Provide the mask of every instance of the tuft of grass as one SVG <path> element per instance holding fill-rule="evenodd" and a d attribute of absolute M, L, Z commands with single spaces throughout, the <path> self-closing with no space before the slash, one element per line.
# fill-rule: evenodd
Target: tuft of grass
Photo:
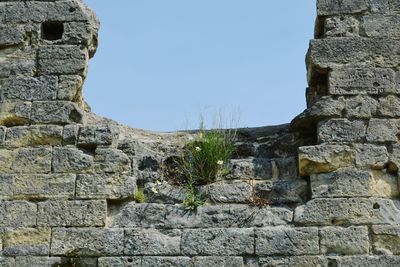
<path fill-rule="evenodd" d="M 138 188 L 135 194 L 134 198 L 137 203 L 143 203 L 147 200 L 146 199 L 144 192 L 144 188 Z"/>

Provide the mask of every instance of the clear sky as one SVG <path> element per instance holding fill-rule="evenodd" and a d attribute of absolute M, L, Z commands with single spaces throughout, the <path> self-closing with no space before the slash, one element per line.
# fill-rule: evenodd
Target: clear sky
<path fill-rule="evenodd" d="M 98 0 L 84 0 L 88 5 L 92 7 L 100 18 L 101 26 L 98 52 L 90 62 L 89 74 L 84 87 L 85 98 L 95 113 L 118 121 L 133 127 L 159 131 L 171 131 L 196 127 L 198 123 L 200 114 L 204 114 L 208 125 L 215 114 L 222 113 L 225 118 L 235 117 L 236 122 L 240 118 L 240 126 L 249 127 L 281 124 L 290 122 L 292 118 L 304 110 L 305 106 L 306 73 L 304 60 L 309 41 L 313 36 L 315 17 L 315 0 L 118 0 L 114 1 Z"/>

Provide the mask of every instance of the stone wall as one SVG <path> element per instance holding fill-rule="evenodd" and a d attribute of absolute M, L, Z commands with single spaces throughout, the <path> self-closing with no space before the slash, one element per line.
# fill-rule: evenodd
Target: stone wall
<path fill-rule="evenodd" d="M 230 174 L 201 189 L 208 194 L 208 202 L 194 211 L 187 211 L 182 203 L 185 197 L 185 189 L 171 182 L 165 174 L 165 168 L 197 132 L 155 133 L 130 128 L 91 113 L 82 96 L 82 87 L 90 57 L 95 55 L 99 24 L 95 14 L 80 0 L 40 0 L 32 1 L 0 0 L 0 147 L 0 266 L 98 266 L 102 267 L 153 266 L 250 266 L 335 267 L 400 266 L 400 211 L 398 175 L 400 161 L 400 84 L 399 74 L 400 52 L 400 4 L 398 0 L 317 0 L 318 15 L 315 32 L 307 57 L 308 78 L 307 109 L 287 125 L 249 129 L 238 129 L 236 141 L 237 152 L 230 163 Z M 136 203 L 134 196 L 140 186 L 146 194 L 146 203 Z M 267 205 L 256 205 L 254 198 L 262 199 Z"/>

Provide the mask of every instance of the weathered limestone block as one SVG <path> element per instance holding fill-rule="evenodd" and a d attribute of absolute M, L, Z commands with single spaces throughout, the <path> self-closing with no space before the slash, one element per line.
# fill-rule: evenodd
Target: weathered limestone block
<path fill-rule="evenodd" d="M 0 125 L 3 125 L 9 127 L 19 125 L 24 125 L 28 123 L 30 119 L 31 113 L 32 103 L 30 102 L 23 102 L 7 101 L 5 102 L 0 102 Z"/>
<path fill-rule="evenodd" d="M 245 203 L 249 201 L 252 195 L 253 190 L 252 186 L 248 183 L 243 181 L 236 181 L 228 182 L 217 182 L 203 187 L 200 191 L 205 193 L 213 201 L 220 203 Z"/>
<path fill-rule="evenodd" d="M 385 93 L 399 93 L 399 90 L 396 86 L 396 79 L 394 71 L 390 69 L 370 68 L 341 68 L 332 70 L 329 74 L 329 93 L 333 95 L 350 95 L 369 94 L 373 95 Z"/>
<path fill-rule="evenodd" d="M 75 103 L 67 101 L 46 101 L 42 102 L 33 102 L 32 106 L 31 121 L 37 124 L 44 124 L 63 124 L 78 123 L 82 123 L 84 118 L 84 114 L 80 107 Z"/>
<path fill-rule="evenodd" d="M 9 174 L 0 174 L 0 200 L 7 200 L 12 199 L 13 196 L 14 184 L 15 175 Z M 1 249 L 1 245 L 0 243 L 0 247 Z"/>
<path fill-rule="evenodd" d="M 144 191 L 145 195 L 150 196 L 151 201 L 152 203 L 171 204 L 177 203 L 180 204 L 187 198 L 186 194 L 186 190 L 184 187 L 171 185 L 164 181 L 165 182 L 152 183 L 150 182 L 145 184 Z"/>
<path fill-rule="evenodd" d="M 367 141 L 373 143 L 395 142 L 399 141 L 397 136 L 399 132 L 400 122 L 400 121 L 395 119 L 371 119 L 368 126 L 367 131 Z"/>
<path fill-rule="evenodd" d="M 79 126 L 77 125 L 66 125 L 64 126 L 63 135 L 63 145 L 65 146 L 69 145 L 73 145 L 75 146 L 77 141 L 79 129 Z"/>
<path fill-rule="evenodd" d="M 325 19 L 325 21 L 324 25 L 325 31 L 324 36 L 327 37 L 351 37 L 358 36 L 359 34 L 359 21 L 353 17 L 349 16 L 342 16 L 338 17 L 329 17 Z"/>
<path fill-rule="evenodd" d="M 304 205 L 296 208 L 294 218 L 294 223 L 301 225 L 345 225 L 350 224 L 354 225 L 367 224 L 397 224 L 400 219 L 400 211 L 397 207 L 397 202 L 388 199 L 374 198 L 344 198 L 322 199 L 312 199 Z"/>
<path fill-rule="evenodd" d="M 12 191 L 15 198 L 30 199 L 37 199 L 60 198 L 64 198 L 73 199 L 75 195 L 75 174 L 20 174 L 18 175 L 14 175 L 14 180 L 11 191 Z"/>
<path fill-rule="evenodd" d="M 400 117 L 400 101 L 399 97 L 391 95 L 388 96 L 383 98 L 379 98 L 379 103 L 378 114 L 385 117 Z"/>
<path fill-rule="evenodd" d="M 360 171 L 352 169 L 342 169 L 331 173 L 311 175 L 311 184 L 312 196 L 313 198 L 336 197 L 369 197 L 373 196 L 378 197 L 397 197 L 399 193 L 397 176 L 379 171 L 367 172 L 369 171 Z"/>
<path fill-rule="evenodd" d="M 189 212 L 181 205 L 141 204 L 129 203 L 109 216 L 107 225 L 111 227 L 123 227 L 127 228 L 144 227 L 185 228 L 207 228 L 230 227 L 260 227 L 274 225 L 284 225 L 290 223 L 293 217 L 293 213 L 289 209 L 276 207 L 277 208 L 265 207 L 261 208 L 257 207 L 250 207 L 247 205 L 208 205 L 199 207 L 197 213 Z"/>
<path fill-rule="evenodd" d="M 50 3 L 44 2 L 26 2 L 28 3 L 20 2 L 12 2 L 6 4 L 5 11 L 5 22 L 10 23 L 10 22 L 15 23 L 24 23 L 32 21 L 33 22 L 42 22 L 46 20 L 47 12 L 43 12 L 43 10 L 48 10 Z"/>
<path fill-rule="evenodd" d="M 37 208 L 36 204 L 30 202 L 24 201 L 0 201 L 0 218 L 2 218 L 0 221 L 0 227 L 31 227 L 36 226 L 36 214 Z"/>
<path fill-rule="evenodd" d="M 79 101 L 82 96 L 81 95 L 81 89 L 83 85 L 83 80 L 81 76 L 77 75 L 61 75 L 59 78 L 57 92 L 57 99 L 60 100 L 71 101 L 75 102 Z"/>
<path fill-rule="evenodd" d="M 320 173 L 330 172 L 343 167 L 347 167 L 353 165 L 354 160 L 355 156 L 354 150 L 348 146 L 340 145 L 328 145 L 324 144 L 326 145 L 322 145 L 303 147 L 299 147 L 299 168 L 301 176 L 306 176 L 311 174 Z"/>
<path fill-rule="evenodd" d="M 400 257 L 396 256 L 352 256 L 350 257 L 343 257 L 337 258 L 337 262 L 338 266 L 345 267 L 381 267 L 385 266 L 390 267 L 395 267 L 400 265 Z"/>
<path fill-rule="evenodd" d="M 255 243 L 256 255 L 262 255 L 315 255 L 319 253 L 319 245 L 318 228 L 315 227 L 303 228 L 275 227 L 264 228 L 256 229 L 255 232 L 256 239 Z"/>
<path fill-rule="evenodd" d="M 332 38 L 313 40 L 311 40 L 308 60 L 311 64 L 323 69 L 329 68 L 336 69 L 340 65 L 346 65 L 350 67 L 362 67 L 366 66 L 377 67 L 383 67 L 388 68 L 397 66 L 400 59 L 399 46 L 399 40 L 390 40 L 390 42 L 383 42 L 381 38 L 368 38 L 350 37 L 348 38 Z M 361 76 L 360 79 L 364 79 L 365 76 Z"/>
<path fill-rule="evenodd" d="M 365 226 L 352 226 L 347 228 L 335 227 L 325 227 L 321 228 L 319 232 L 320 238 L 320 249 L 322 254 L 333 255 L 346 255 L 369 254 L 369 243 L 368 228 Z"/>
<path fill-rule="evenodd" d="M 6 78 L 12 75 L 24 75 L 33 76 L 36 71 L 36 49 L 25 48 L 21 49 L 17 47 L 12 47 L 0 50 L 0 59 L 2 60 L 2 64 L 0 64 L 0 78 Z"/>
<path fill-rule="evenodd" d="M 334 99 L 330 96 L 322 96 L 321 98 L 316 101 L 312 103 L 312 105 L 305 110 L 305 117 L 312 119 L 313 118 L 318 119 L 316 120 L 327 118 L 341 117 L 342 113 L 345 108 L 345 102 L 343 97 L 339 97 L 338 99 Z"/>
<path fill-rule="evenodd" d="M 93 200 L 81 201 L 77 200 L 73 201 L 63 200 L 51 200 L 38 203 L 38 207 L 37 224 L 40 226 L 73 226 L 77 227 L 104 226 L 106 217 L 107 207 L 105 200 Z"/>
<path fill-rule="evenodd" d="M 214 255 L 219 256 L 228 255 L 248 255 L 254 253 L 254 229 L 233 228 L 225 229 L 221 228 L 219 229 L 193 229 L 183 230 L 182 237 L 182 243 L 181 247 L 183 255 Z"/>
<path fill-rule="evenodd" d="M 193 266 L 190 258 L 188 257 L 173 256 L 169 257 L 163 257 L 147 256 L 142 258 L 142 267 L 164 266 L 183 267 L 191 267 Z"/>
<path fill-rule="evenodd" d="M 93 156 L 85 153 L 85 152 L 74 147 L 64 147 L 62 148 L 54 148 L 53 155 L 53 171 L 57 173 L 81 172 L 88 172 L 92 166 L 93 162 Z"/>
<path fill-rule="evenodd" d="M 18 152 L 11 166 L 11 170 L 15 173 L 50 173 L 51 171 L 52 151 L 51 147 L 39 147 L 37 148 L 24 148 L 18 149 Z"/>
<path fill-rule="evenodd" d="M 389 155 L 385 146 L 377 146 L 369 144 L 355 144 L 354 146 L 356 151 L 355 158 L 356 167 L 363 168 L 380 169 L 384 169 L 389 160 Z"/>
<path fill-rule="evenodd" d="M 18 45 L 24 43 L 25 39 L 25 32 L 24 28 L 20 25 L 12 25 L 8 24 L 4 25 L 4 24 L 0 26 L 0 46 L 2 47 L 13 46 Z"/>
<path fill-rule="evenodd" d="M 360 142 L 364 140 L 366 133 L 366 127 L 364 121 L 350 121 L 346 119 L 330 119 L 330 120 L 320 123 L 318 130 L 318 138 L 320 143 L 329 142 Z"/>
<path fill-rule="evenodd" d="M 54 228 L 53 231 L 51 241 L 51 255 L 64 256 L 72 255 L 77 256 L 106 256 L 123 255 L 123 249 L 124 235 L 122 229 L 112 229 L 90 228 Z"/>
<path fill-rule="evenodd" d="M 49 255 L 50 247 L 51 228 L 24 228 L 22 229 L 7 229 L 3 236 L 3 255 L 9 256 L 35 255 L 39 256 L 43 255 L 44 256 Z"/>
<path fill-rule="evenodd" d="M 64 24 L 64 32 L 62 40 L 63 43 L 72 44 L 81 44 L 86 46 L 90 46 L 96 40 L 93 40 L 93 33 L 94 27 L 93 29 L 93 24 L 88 22 L 76 22 L 72 21 L 74 22 L 68 22 Z"/>
<path fill-rule="evenodd" d="M 251 158 L 249 159 L 234 159 L 230 161 L 230 166 L 231 172 L 228 176 L 228 178 L 233 179 L 247 179 L 264 180 L 271 179 L 273 174 L 272 163 L 270 159 L 256 158 Z"/>
<path fill-rule="evenodd" d="M 305 256 L 300 256 L 284 257 L 280 256 L 274 257 L 261 257 L 258 262 L 260 264 L 255 266 L 266 267 L 321 267 L 329 267 L 327 258 L 320 256 L 312 256 L 309 255 Z"/>
<path fill-rule="evenodd" d="M 129 267 L 142 266 L 141 263 L 142 259 L 138 256 L 139 257 L 100 257 L 98 260 L 98 267 Z"/>
<path fill-rule="evenodd" d="M 84 50 L 81 50 L 79 46 L 69 45 L 71 46 L 49 46 L 40 48 L 38 54 L 38 71 L 42 74 L 77 74 L 81 75 L 85 73 L 88 62 L 88 52 Z"/>
<path fill-rule="evenodd" d="M 62 139 L 63 129 L 61 126 L 53 125 L 34 125 L 32 126 L 18 126 L 9 128 L 7 132 L 5 143 L 6 146 L 11 147 L 36 146 L 49 145 L 58 146 L 62 145 Z"/>
<path fill-rule="evenodd" d="M 84 257 L 71 258 L 63 257 L 56 257 L 34 256 L 17 256 L 15 259 L 15 266 L 22 267 L 42 267 L 47 266 L 45 267 L 56 266 L 82 266 L 93 267 L 97 266 L 96 263 L 96 258 Z"/>
<path fill-rule="evenodd" d="M 167 230 L 147 229 L 139 228 L 141 229 L 129 229 L 125 230 L 124 238 L 125 242 L 124 255 L 166 255 L 164 256 L 173 255 L 180 255 L 181 247 L 180 249 L 181 235 L 181 231 L 176 229 Z"/>
<path fill-rule="evenodd" d="M 7 128 L 3 126 L 0 126 L 0 145 L 4 145 L 6 134 L 6 130 Z"/>
<path fill-rule="evenodd" d="M 400 169 L 400 144 L 393 144 L 391 148 L 391 151 L 389 157 L 388 170 L 392 172 L 398 172 Z"/>
<path fill-rule="evenodd" d="M 115 128 L 107 125 L 90 125 L 86 126 L 80 127 L 79 131 L 78 142 L 78 146 L 88 147 L 105 146 L 111 146 L 116 145 L 118 134 Z"/>
<path fill-rule="evenodd" d="M 0 257 L 0 265 L 3 267 L 13 267 L 17 266 L 15 264 L 15 259 L 11 257 Z M 18 266 L 27 267 L 27 266 L 18 265 Z"/>
<path fill-rule="evenodd" d="M 370 118 L 375 116 L 379 105 L 377 100 L 369 96 L 363 95 L 356 95 L 358 96 L 346 98 L 345 103 L 346 107 L 345 108 L 346 116 L 349 118 L 366 119 L 370 119 Z"/>
<path fill-rule="evenodd" d="M 362 29 L 366 36 L 371 37 L 386 37 L 396 39 L 400 38 L 400 16 L 398 15 L 385 16 L 381 15 L 371 15 L 367 16 L 362 17 L 361 25 Z"/>
<path fill-rule="evenodd" d="M 55 100 L 57 95 L 57 88 L 58 78 L 55 76 L 49 76 L 29 77 L 20 75 L 18 76 L 11 76 L 5 83 L 2 87 L 3 90 L 2 95 L 2 100 L 13 100 L 15 99 L 25 101 Z"/>
<path fill-rule="evenodd" d="M 77 176 L 76 185 L 76 197 L 83 199 L 118 199 L 133 198 L 136 186 L 136 179 L 128 175 L 120 174 L 81 174 Z"/>
<path fill-rule="evenodd" d="M 365 0 L 346 0 L 338 2 L 339 1 L 329 0 L 320 0 L 318 1 L 317 2 L 317 11 L 319 16 L 323 16 L 341 14 L 346 14 L 359 13 L 365 11 L 367 11 L 369 6 L 367 4 Z"/>
<path fill-rule="evenodd" d="M 192 258 L 193 263 L 193 267 L 217 267 L 215 266 L 224 267 L 240 267 L 244 266 L 243 258 L 241 257 L 231 257 L 211 256 L 197 256 Z"/>
<path fill-rule="evenodd" d="M 375 254 L 396 255 L 400 255 L 400 226 L 373 226 L 372 229 L 373 249 Z"/>
<path fill-rule="evenodd" d="M 99 173 L 124 173 L 129 174 L 131 171 L 131 161 L 128 156 L 121 151 L 121 150 L 109 148 L 97 148 L 95 152 L 94 162 L 93 169 L 94 167 L 94 172 Z"/>
<path fill-rule="evenodd" d="M 19 150 L 14 150 L 0 149 L 0 172 L 3 173 L 11 173 L 11 167 L 17 155 Z"/>
<path fill-rule="evenodd" d="M 252 193 L 252 197 L 256 196 L 266 200 L 273 204 L 285 204 L 302 203 L 306 200 L 308 192 L 308 188 L 307 181 L 299 178 L 292 180 L 285 180 L 269 181 L 257 183 L 254 187 L 255 192 Z"/>

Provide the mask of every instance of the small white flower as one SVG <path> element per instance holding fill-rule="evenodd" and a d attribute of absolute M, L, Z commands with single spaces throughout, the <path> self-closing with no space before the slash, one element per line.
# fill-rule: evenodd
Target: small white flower
<path fill-rule="evenodd" d="M 197 146 L 196 148 L 195 146 L 195 150 L 199 152 L 200 150 L 201 152 L 201 148 Z"/>
<path fill-rule="evenodd" d="M 158 193 L 158 190 L 153 187 L 152 189 L 151 187 L 151 191 L 156 194 Z"/>
<path fill-rule="evenodd" d="M 217 162 L 218 165 L 223 165 L 224 163 L 224 161 L 222 160 L 220 160 L 218 161 Z"/>
<path fill-rule="evenodd" d="M 161 183 L 158 179 L 156 182 L 157 185 L 161 185 Z"/>

